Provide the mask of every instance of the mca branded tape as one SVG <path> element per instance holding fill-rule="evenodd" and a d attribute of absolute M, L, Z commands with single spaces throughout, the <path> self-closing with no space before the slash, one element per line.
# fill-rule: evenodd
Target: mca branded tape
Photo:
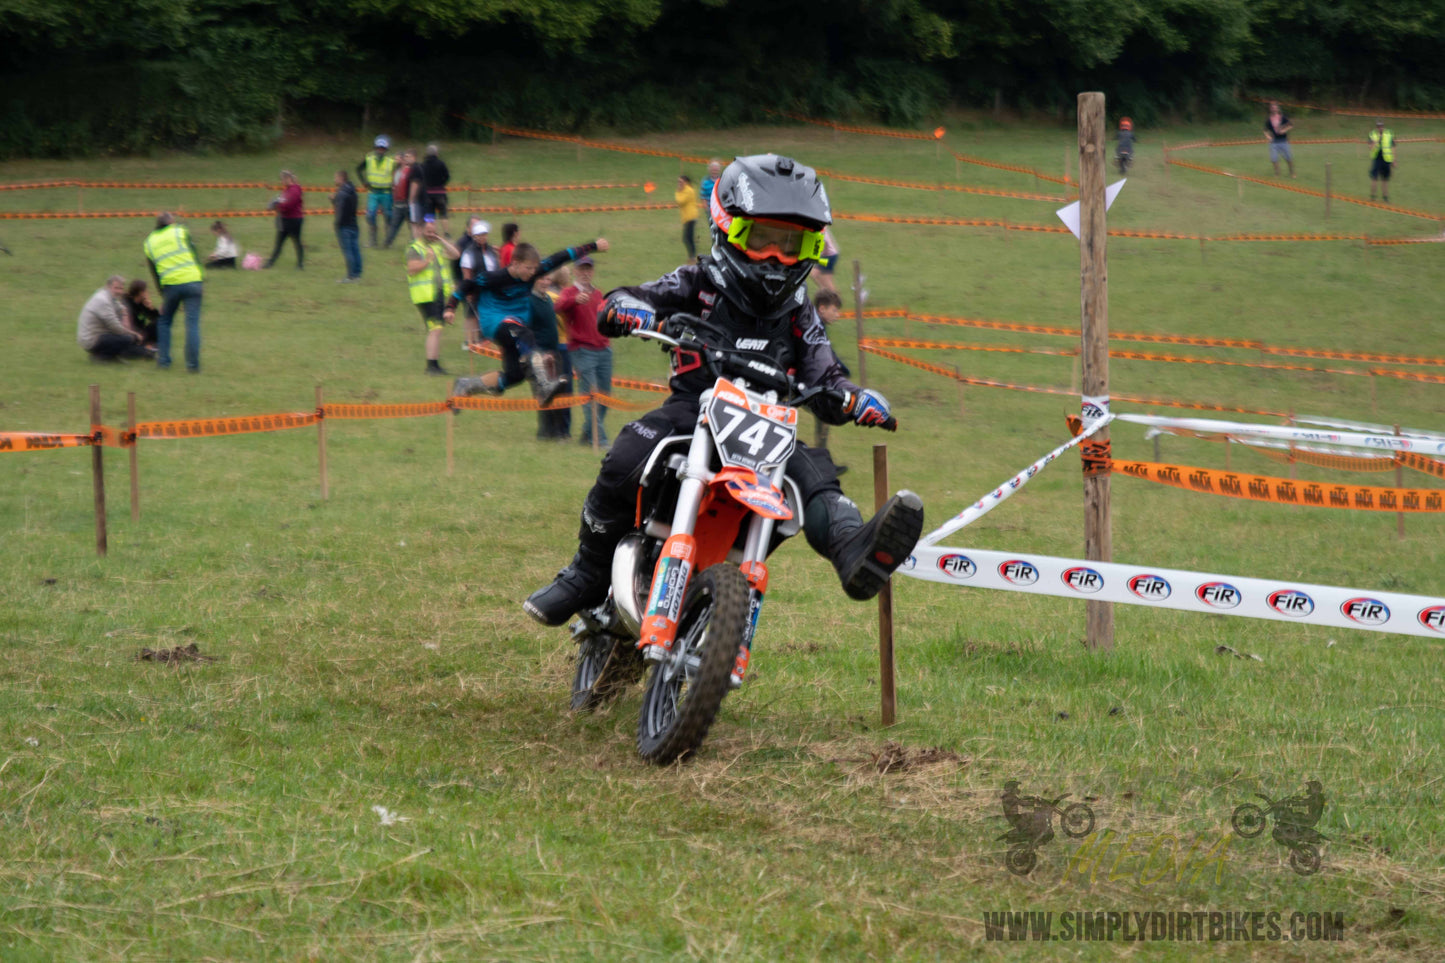
<path fill-rule="evenodd" d="M 1317 585 L 1279 579 L 1252 578 L 1143 566 L 1069 559 L 1026 553 L 919 545 L 898 573 L 931 582 L 1057 597 L 1114 602 L 1151 607 L 1445 639 L 1445 598 Z"/>

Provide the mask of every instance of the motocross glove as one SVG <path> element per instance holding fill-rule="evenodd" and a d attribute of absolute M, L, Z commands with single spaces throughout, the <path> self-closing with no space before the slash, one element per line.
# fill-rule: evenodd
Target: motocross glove
<path fill-rule="evenodd" d="M 846 412 L 856 424 L 867 426 L 883 425 L 890 417 L 890 408 L 886 399 L 879 393 L 870 389 L 863 389 L 852 394 Z"/>
<path fill-rule="evenodd" d="M 599 333 L 607 337 L 621 337 L 639 331 L 654 332 L 660 330 L 661 324 L 653 308 L 644 302 L 627 295 L 619 295 L 608 302 L 603 315 L 598 322 Z"/>

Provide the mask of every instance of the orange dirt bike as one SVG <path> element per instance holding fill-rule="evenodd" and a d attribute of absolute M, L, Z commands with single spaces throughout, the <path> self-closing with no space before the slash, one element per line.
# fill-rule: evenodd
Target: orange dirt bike
<path fill-rule="evenodd" d="M 580 613 L 571 630 L 580 650 L 570 699 L 573 710 L 590 710 L 622 694 L 651 668 L 640 711 L 637 744 L 642 758 L 662 765 L 694 752 L 704 740 L 726 694 L 744 682 L 761 607 L 768 588 L 767 556 L 784 541 L 802 530 L 801 491 L 784 469 L 795 448 L 800 404 L 820 396 L 840 396 L 833 389 L 801 385 L 762 353 L 731 348 L 734 340 L 692 316 L 675 315 L 662 332 L 633 334 L 698 356 L 716 383 L 700 396 L 698 418 L 692 434 L 668 436 L 655 447 L 642 472 L 634 530 L 624 537 L 613 555 L 610 596 L 600 607 Z M 892 417 L 879 427 L 897 429 Z"/>

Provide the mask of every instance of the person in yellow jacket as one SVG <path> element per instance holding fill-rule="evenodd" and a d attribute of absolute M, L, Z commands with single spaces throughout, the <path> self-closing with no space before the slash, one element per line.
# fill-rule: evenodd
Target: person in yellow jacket
<path fill-rule="evenodd" d="M 418 309 L 426 328 L 426 374 L 446 376 L 439 363 L 442 330 L 454 317 L 454 311 L 446 306 L 451 291 L 449 262 L 460 258 L 460 253 L 453 244 L 438 232 L 434 215 L 427 215 L 424 219 L 421 236 L 409 245 L 406 254 L 406 265 L 411 301 Z"/>
<path fill-rule="evenodd" d="M 356 168 L 359 180 L 369 190 L 365 215 L 369 230 L 368 248 L 375 248 L 377 243 L 377 210 L 383 211 L 383 228 L 390 222 L 393 211 L 393 182 L 398 160 L 388 154 L 390 141 L 386 134 L 375 137 L 373 152 L 367 154 Z"/>
<path fill-rule="evenodd" d="M 689 264 L 696 262 L 695 238 L 695 226 L 699 215 L 698 194 L 692 183 L 691 178 L 686 175 L 679 175 L 674 197 L 680 213 L 682 224 L 682 236 Z"/>
<path fill-rule="evenodd" d="M 1377 185 L 1382 188 L 1384 202 L 1389 203 L 1389 183 L 1393 166 L 1395 162 L 1395 137 L 1392 131 L 1386 128 L 1384 119 L 1378 119 L 1374 130 L 1369 133 L 1368 138 L 1372 146 L 1370 176 L 1371 184 L 1370 199 L 1375 200 Z"/>
<path fill-rule="evenodd" d="M 155 229 L 148 235 L 143 245 L 144 252 L 164 302 L 157 321 L 156 357 L 158 369 L 168 369 L 171 364 L 171 326 L 178 307 L 184 305 L 186 330 L 185 359 L 187 371 L 198 374 L 200 366 L 200 319 L 203 289 L 202 262 L 187 230 L 170 212 L 157 216 Z"/>

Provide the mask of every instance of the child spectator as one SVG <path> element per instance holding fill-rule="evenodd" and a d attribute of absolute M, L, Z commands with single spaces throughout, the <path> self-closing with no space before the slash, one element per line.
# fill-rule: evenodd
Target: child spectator
<path fill-rule="evenodd" d="M 590 257 L 582 257 L 575 262 L 575 282 L 563 290 L 556 305 L 556 310 L 566 329 L 569 360 L 580 382 L 576 389 L 584 393 L 611 395 L 612 355 L 609 340 L 597 331 L 597 317 L 604 295 L 594 287 L 594 260 Z M 582 431 L 579 441 L 586 446 L 592 443 L 592 405 L 584 407 Z M 599 404 L 597 408 L 597 434 L 599 445 L 606 447 L 609 443 L 604 424 L 606 408 Z"/>
<path fill-rule="evenodd" d="M 156 342 L 156 328 L 159 311 L 154 306 L 149 298 L 147 281 L 138 277 L 129 283 L 122 301 L 128 313 L 130 327 L 141 333 L 144 346 L 154 346 Z"/>
<path fill-rule="evenodd" d="M 206 263 L 209 268 L 236 268 L 239 252 L 237 243 L 221 220 L 215 220 L 209 229 L 216 237 L 216 245 L 214 250 L 207 258 Z"/>
<path fill-rule="evenodd" d="M 713 191 L 716 182 L 721 173 L 722 165 L 716 158 L 708 163 L 707 175 L 701 183 L 699 190 L 699 202 L 702 208 L 706 212 L 710 227 L 712 218 L 710 209 Z"/>

